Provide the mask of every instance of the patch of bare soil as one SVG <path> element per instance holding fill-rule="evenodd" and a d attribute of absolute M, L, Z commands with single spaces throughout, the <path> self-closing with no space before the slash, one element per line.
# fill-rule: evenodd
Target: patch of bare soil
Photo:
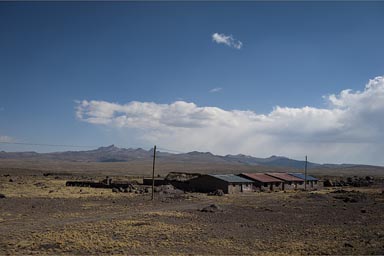
<path fill-rule="evenodd" d="M 150 194 L 114 193 L 109 189 L 65 187 L 66 177 L 51 175 L 16 175 L 0 176 L 0 193 L 4 195 L 0 200 L 0 255 L 77 255 L 176 254 L 231 255 L 235 254 L 312 255 L 339 255 L 384 254 L 384 223 L 382 217 L 384 210 L 384 195 L 381 188 L 357 188 L 331 193 L 335 190 L 326 190 L 311 192 L 300 192 L 246 193 L 237 195 L 209 196 L 204 194 L 186 193 L 167 187 L 159 188 L 154 201 L 150 200 Z"/>

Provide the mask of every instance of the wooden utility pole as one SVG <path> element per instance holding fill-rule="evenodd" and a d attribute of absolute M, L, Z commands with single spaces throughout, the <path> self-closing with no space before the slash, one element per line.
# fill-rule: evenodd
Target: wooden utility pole
<path fill-rule="evenodd" d="M 155 165 L 156 149 L 156 145 L 154 146 L 153 157 L 153 165 L 152 180 L 152 195 L 151 200 L 154 200 L 154 188 L 155 182 L 154 178 L 155 172 Z"/>
<path fill-rule="evenodd" d="M 307 156 L 305 156 L 305 190 L 307 190 Z"/>

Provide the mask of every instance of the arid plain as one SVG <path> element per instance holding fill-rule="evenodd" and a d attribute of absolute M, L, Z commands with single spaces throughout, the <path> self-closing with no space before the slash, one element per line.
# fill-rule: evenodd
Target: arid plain
<path fill-rule="evenodd" d="M 262 193 L 255 192 L 217 197 L 199 193 L 155 194 L 155 200 L 151 201 L 150 193 L 114 193 L 109 189 L 102 189 L 65 186 L 66 181 L 83 179 L 99 180 L 108 175 L 122 179 L 139 180 L 143 176 L 149 176 L 151 169 L 150 162 L 133 167 L 132 163 L 89 163 L 80 164 L 65 162 L 37 162 L 2 160 L 0 171 L 0 193 L 6 197 L 0 200 L 0 255 L 85 255 L 104 254 L 108 255 L 145 254 L 210 254 L 304 255 L 339 255 L 384 254 L 384 223 L 382 216 L 384 209 L 384 198 L 381 172 L 376 170 L 360 170 L 361 175 L 374 175 L 377 183 L 369 187 L 359 188 L 328 188 L 311 192 L 297 191 Z M 159 163 L 158 174 L 163 175 L 170 170 L 198 170 L 204 172 L 212 172 L 216 170 L 231 170 L 234 166 L 189 166 L 163 165 Z M 218 207 L 206 212 L 201 209 L 213 204 Z M 332 172 L 327 170 L 322 176 L 331 176 Z M 345 175 L 342 170 L 333 174 L 339 176 Z M 349 169 L 348 173 L 355 174 L 360 173 L 357 169 L 352 173 Z"/>

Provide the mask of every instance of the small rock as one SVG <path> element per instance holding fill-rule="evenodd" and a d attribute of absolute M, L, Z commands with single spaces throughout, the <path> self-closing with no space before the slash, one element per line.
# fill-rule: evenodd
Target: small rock
<path fill-rule="evenodd" d="M 45 188 L 47 186 L 45 184 L 41 182 L 38 182 L 34 184 L 36 186 L 41 188 Z"/>
<path fill-rule="evenodd" d="M 332 181 L 328 179 L 324 180 L 324 184 L 323 182 L 324 187 L 333 187 L 334 185 Z"/>
<path fill-rule="evenodd" d="M 272 212 L 273 210 L 270 208 L 264 207 L 263 210 L 266 211 Z M 299 208 L 294 208 L 297 209 Z"/>
<path fill-rule="evenodd" d="M 329 193 L 344 193 L 342 194 L 349 192 L 343 189 L 337 189 L 339 190 L 335 190 Z"/>
<path fill-rule="evenodd" d="M 112 192 L 117 193 L 119 192 L 119 189 L 117 188 L 112 188 Z"/>
<path fill-rule="evenodd" d="M 208 194 L 208 195 L 215 196 L 224 196 L 224 194 L 223 190 L 219 189 L 215 190 L 215 191 Z"/>
<path fill-rule="evenodd" d="M 353 247 L 353 245 L 349 243 L 345 242 L 347 243 L 344 243 L 344 247 L 354 248 Z"/>
<path fill-rule="evenodd" d="M 202 212 L 215 212 L 222 211 L 221 207 L 220 207 L 217 205 L 216 204 L 212 204 L 212 205 L 205 207 L 200 210 Z"/>

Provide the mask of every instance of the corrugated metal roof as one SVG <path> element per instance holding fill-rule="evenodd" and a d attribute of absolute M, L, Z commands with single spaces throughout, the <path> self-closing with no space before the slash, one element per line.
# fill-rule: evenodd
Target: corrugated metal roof
<path fill-rule="evenodd" d="M 305 174 L 299 173 L 289 173 L 289 174 L 298 178 L 300 178 L 304 180 L 305 180 Z M 318 181 L 318 179 L 312 176 L 308 175 L 307 176 L 307 180 L 310 181 Z"/>
<path fill-rule="evenodd" d="M 268 175 L 285 181 L 292 182 L 303 182 L 304 180 L 300 178 L 290 175 L 287 173 L 265 173 Z"/>
<path fill-rule="evenodd" d="M 265 174 L 263 173 L 243 173 L 241 174 L 252 180 L 261 181 L 259 182 L 267 183 L 282 182 L 281 180 Z"/>
<path fill-rule="evenodd" d="M 208 174 L 209 176 L 217 178 L 225 181 L 231 183 L 253 183 L 253 181 L 248 179 L 237 176 L 233 174 Z"/>

